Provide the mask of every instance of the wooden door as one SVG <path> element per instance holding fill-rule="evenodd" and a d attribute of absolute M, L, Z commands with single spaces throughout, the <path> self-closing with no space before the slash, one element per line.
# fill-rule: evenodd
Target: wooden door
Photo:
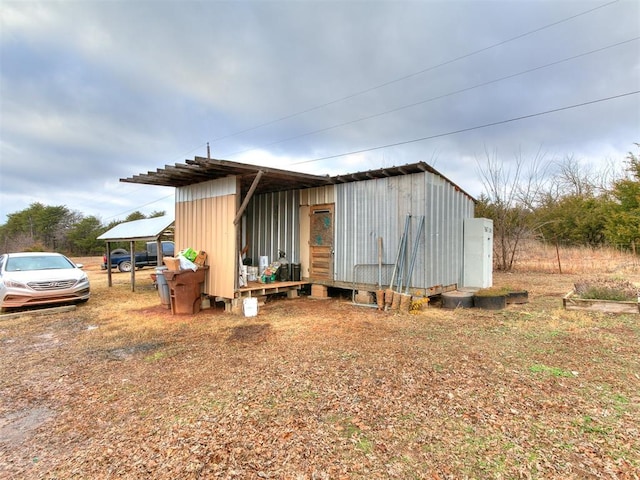
<path fill-rule="evenodd" d="M 333 254 L 334 232 L 334 224 L 333 220 L 334 206 L 333 204 L 320 205 L 312 206 L 310 210 L 310 278 L 316 280 L 332 280 L 333 272 Z"/>

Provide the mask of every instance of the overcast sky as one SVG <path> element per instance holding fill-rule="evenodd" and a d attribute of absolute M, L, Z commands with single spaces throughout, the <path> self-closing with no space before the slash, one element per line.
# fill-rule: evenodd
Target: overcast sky
<path fill-rule="evenodd" d="M 640 1 L 634 0 L 606 1 L 228 1 L 0 1 L 0 222 L 35 202 L 64 206 L 107 223 L 139 210 L 146 214 L 160 210 L 173 211 L 173 189 L 124 183 L 118 180 L 204 155 L 209 141 L 212 157 L 319 174 L 338 174 L 425 161 L 473 195 L 482 193 L 477 166 L 488 151 L 507 164 L 517 158 L 532 159 L 540 150 L 548 160 L 572 156 L 594 169 L 607 160 L 619 163 L 640 139 L 640 94 L 640 50 Z"/>

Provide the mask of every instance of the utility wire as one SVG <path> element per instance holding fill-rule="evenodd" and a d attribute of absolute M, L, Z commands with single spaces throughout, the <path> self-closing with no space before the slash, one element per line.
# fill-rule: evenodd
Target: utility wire
<path fill-rule="evenodd" d="M 209 143 L 213 143 L 230 138 L 307 113 L 309 113 L 340 102 L 363 95 L 370 92 L 408 79 L 467 58 L 539 32 L 570 21 L 619 2 L 621 0 L 614 0 L 595 7 L 554 22 L 471 52 L 459 56 L 452 59 L 368 88 L 325 103 L 296 112 L 226 135 L 215 138 Z M 529 72 L 525 71 L 506 77 L 488 82 L 465 89 L 429 99 L 389 111 L 337 125 L 320 130 L 300 135 L 300 137 L 324 131 L 364 120 L 414 106 L 499 81 Z M 425 140 L 490 126 L 522 119 L 527 117 L 518 118 L 457 131 L 419 139 L 366 149 L 361 151 L 342 154 L 294 163 L 292 165 L 307 163 L 358 153 Z M 155 203 L 169 197 L 168 195 L 141 206 L 143 207 Z M 553 65 L 549 64 L 529 70 L 531 71 Z M 273 143 L 280 143 L 299 137 L 294 137 Z M 530 115 L 535 116 L 555 112 L 553 111 Z M 573 59 L 569 58 L 553 63 L 555 64 Z M 596 51 L 579 55 L 573 58 L 589 54 Z M 574 108 L 582 105 L 577 105 L 566 108 Z M 230 155 L 235 155 L 244 152 L 237 152 Z M 119 215 L 115 215 L 108 218 L 114 218 Z M 120 214 L 132 212 L 132 210 Z"/>
<path fill-rule="evenodd" d="M 337 158 L 350 155 L 364 153 L 392 147 L 404 145 L 457 134 L 504 124 L 558 112 L 590 105 L 634 95 L 640 93 L 639 90 L 595 100 L 535 113 L 512 118 L 457 130 L 433 135 L 410 140 L 363 149 L 314 159 L 291 163 L 290 165 L 299 165 Z M 106 218 L 108 220 L 134 211 L 140 208 L 174 196 L 174 194 L 170 194 L 137 207 Z"/>
<path fill-rule="evenodd" d="M 443 99 L 452 96 L 520 76 L 593 54 L 598 53 L 619 46 L 635 41 L 640 40 L 640 36 L 586 52 L 575 55 L 543 65 L 538 66 L 516 73 L 494 79 L 468 87 L 405 105 L 381 112 L 362 117 L 316 130 L 311 131 L 244 150 L 226 154 L 225 157 L 231 157 L 265 147 L 271 146 L 293 140 L 353 124 L 410 108 L 437 100 Z"/>
<path fill-rule="evenodd" d="M 457 130 L 409 140 L 369 148 L 338 154 L 314 159 L 291 163 L 290 165 L 298 165 L 337 158 L 345 156 L 363 153 L 392 147 L 414 143 L 457 134 L 504 124 L 540 116 L 599 103 L 621 98 L 640 93 L 639 90 L 613 96 L 557 108 L 535 113 L 475 126 Z"/>
<path fill-rule="evenodd" d="M 520 39 L 588 14 L 619 2 L 621 0 L 614 0 L 609 2 L 573 15 L 549 24 L 537 28 L 485 47 L 459 56 L 452 59 L 403 76 L 368 88 L 322 104 L 293 113 L 226 135 L 219 137 L 213 139 L 210 143 L 218 142 L 236 136 L 298 116 L 303 114 L 312 112 L 337 103 L 366 94 L 373 91 L 399 82 L 459 61 L 489 50 Z"/>
<path fill-rule="evenodd" d="M 134 212 L 141 208 L 148 206 L 166 199 L 174 196 L 175 194 L 176 193 L 172 193 L 172 194 L 162 197 L 144 204 L 129 210 L 108 217 L 104 219 L 107 220 L 118 217 L 121 215 L 123 215 Z"/>

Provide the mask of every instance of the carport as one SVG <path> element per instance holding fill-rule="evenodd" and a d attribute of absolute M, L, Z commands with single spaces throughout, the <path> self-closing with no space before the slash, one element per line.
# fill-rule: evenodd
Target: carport
<path fill-rule="evenodd" d="M 129 242 L 129 253 L 132 260 L 132 266 L 130 274 L 131 282 L 131 290 L 135 292 L 135 243 L 138 241 L 146 241 L 144 242 L 156 241 L 158 255 L 162 255 L 162 237 L 171 235 L 170 227 L 174 226 L 175 221 L 173 216 L 166 215 L 161 217 L 157 217 L 126 222 L 117 225 L 103 234 L 97 237 L 98 240 L 103 240 L 106 242 L 107 256 L 107 270 L 108 286 L 112 287 L 112 271 L 110 257 L 111 259 L 111 244 L 115 242 Z"/>

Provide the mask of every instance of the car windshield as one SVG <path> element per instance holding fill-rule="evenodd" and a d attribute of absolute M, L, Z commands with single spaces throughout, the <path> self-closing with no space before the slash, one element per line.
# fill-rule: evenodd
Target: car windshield
<path fill-rule="evenodd" d="M 74 266 L 67 258 L 60 256 L 41 255 L 43 256 L 8 257 L 5 270 L 9 272 L 14 271 L 31 271 L 38 270 L 61 269 L 67 269 L 74 268 Z"/>

